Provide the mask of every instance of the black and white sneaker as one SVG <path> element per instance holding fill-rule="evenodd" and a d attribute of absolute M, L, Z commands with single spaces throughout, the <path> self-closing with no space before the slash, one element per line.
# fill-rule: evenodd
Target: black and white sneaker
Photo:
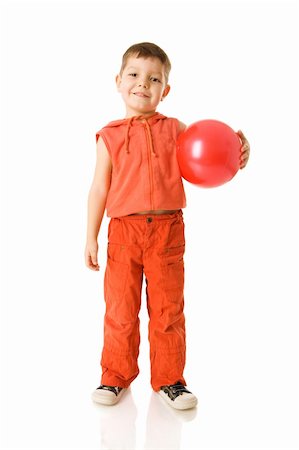
<path fill-rule="evenodd" d="M 174 408 L 177 409 L 183 410 L 192 408 L 196 406 L 198 401 L 195 395 L 190 392 L 182 383 L 178 381 L 175 384 L 162 386 L 158 393 L 166 402 Z"/>
<path fill-rule="evenodd" d="M 107 405 L 113 405 L 117 403 L 127 389 L 128 388 L 123 388 L 116 386 L 111 386 L 103 385 L 101 384 L 92 394 L 92 400 L 98 403 L 104 404 Z"/>

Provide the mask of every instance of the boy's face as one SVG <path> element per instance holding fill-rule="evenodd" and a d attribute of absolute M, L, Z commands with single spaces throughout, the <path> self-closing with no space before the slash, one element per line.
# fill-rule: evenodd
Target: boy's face
<path fill-rule="evenodd" d="M 141 57 L 137 58 L 132 56 L 128 58 L 127 63 L 121 75 L 117 75 L 116 82 L 118 90 L 121 94 L 126 106 L 126 117 L 129 117 L 137 115 L 150 115 L 154 113 L 162 98 L 166 97 L 170 89 L 170 86 L 166 84 L 166 82 L 163 65 L 158 58 L 145 58 Z"/>

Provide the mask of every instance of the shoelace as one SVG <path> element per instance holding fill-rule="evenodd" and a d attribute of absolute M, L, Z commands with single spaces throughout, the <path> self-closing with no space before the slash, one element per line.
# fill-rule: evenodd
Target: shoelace
<path fill-rule="evenodd" d="M 108 390 L 112 392 L 117 396 L 119 393 L 123 388 L 116 386 L 109 386 L 105 385 L 101 385 L 96 389 L 99 389 Z"/>
<path fill-rule="evenodd" d="M 192 393 L 190 391 L 186 389 L 186 387 L 179 382 L 175 383 L 177 384 L 171 385 L 166 385 L 161 387 L 161 389 L 172 399 L 170 400 L 175 400 L 178 396 L 183 394 L 184 392 L 188 393 Z"/>

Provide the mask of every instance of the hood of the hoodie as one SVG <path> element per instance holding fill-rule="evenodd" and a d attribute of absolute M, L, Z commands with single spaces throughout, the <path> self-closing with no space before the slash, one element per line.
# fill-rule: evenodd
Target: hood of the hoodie
<path fill-rule="evenodd" d="M 129 122 L 131 126 L 133 124 L 137 121 L 141 119 L 145 119 L 150 125 L 154 124 L 156 121 L 167 118 L 166 116 L 156 111 L 153 115 L 147 118 L 146 117 L 142 115 L 134 116 L 127 118 L 117 120 L 109 122 L 104 128 L 110 127 L 114 127 L 123 125 L 125 126 L 129 124 Z"/>

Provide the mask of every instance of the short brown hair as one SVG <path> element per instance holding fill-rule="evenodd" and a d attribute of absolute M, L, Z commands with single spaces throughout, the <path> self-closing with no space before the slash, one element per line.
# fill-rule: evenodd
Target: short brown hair
<path fill-rule="evenodd" d="M 122 63 L 120 71 L 121 75 L 123 71 L 129 57 L 133 56 L 147 58 L 151 57 L 154 58 L 158 58 L 164 66 L 165 73 L 166 83 L 168 82 L 169 74 L 171 68 L 171 64 L 169 59 L 167 55 L 160 47 L 153 43 L 146 42 L 135 44 L 129 47 L 123 55 L 122 59 Z"/>

